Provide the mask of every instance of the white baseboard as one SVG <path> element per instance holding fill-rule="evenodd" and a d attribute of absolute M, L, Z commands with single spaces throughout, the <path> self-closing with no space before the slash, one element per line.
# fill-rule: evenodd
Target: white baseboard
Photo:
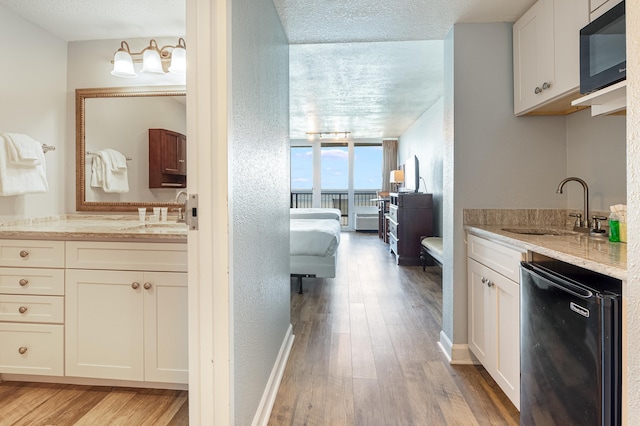
<path fill-rule="evenodd" d="M 450 364 L 467 365 L 472 365 L 479 364 L 479 362 L 469 349 L 468 344 L 453 344 L 447 335 L 442 330 L 440 333 L 440 338 L 438 345 L 440 349 L 444 354 Z"/>
<path fill-rule="evenodd" d="M 271 373 L 256 413 L 252 422 L 252 426 L 267 426 L 275 400 L 284 372 L 291 350 L 295 336 L 292 333 L 292 325 L 290 324 L 282 344 L 277 358 Z"/>

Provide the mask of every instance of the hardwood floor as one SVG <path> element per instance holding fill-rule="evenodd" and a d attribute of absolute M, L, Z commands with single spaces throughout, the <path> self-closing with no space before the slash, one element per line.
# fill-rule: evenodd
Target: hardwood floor
<path fill-rule="evenodd" d="M 187 391 L 119 388 L 115 387 L 100 387 L 34 383 L 4 382 L 0 384 L 0 426 L 35 426 L 54 425 L 58 426 L 77 425 L 123 425 L 148 426 L 164 425 L 181 426 L 188 425 L 188 414 Z"/>
<path fill-rule="evenodd" d="M 342 233 L 338 258 L 338 276 L 333 279 L 304 279 L 304 295 L 297 294 L 297 281 L 291 280 L 291 318 L 295 340 L 270 419 L 271 425 L 518 425 L 520 414 L 483 368 L 478 366 L 450 366 L 437 346 L 441 326 L 442 310 L 441 271 L 439 267 L 429 267 L 425 273 L 420 267 L 398 267 L 387 246 L 375 234 Z"/>

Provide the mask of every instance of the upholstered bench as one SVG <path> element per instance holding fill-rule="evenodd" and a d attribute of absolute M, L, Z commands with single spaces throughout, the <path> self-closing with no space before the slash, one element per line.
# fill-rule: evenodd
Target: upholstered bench
<path fill-rule="evenodd" d="M 437 262 L 441 267 L 443 264 L 443 245 L 441 237 L 421 237 L 421 250 L 420 257 L 422 266 L 424 271 L 430 258 Z"/>

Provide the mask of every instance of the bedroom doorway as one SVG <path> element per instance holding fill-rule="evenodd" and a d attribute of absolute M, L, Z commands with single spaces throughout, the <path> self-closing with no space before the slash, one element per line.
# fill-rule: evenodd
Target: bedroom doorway
<path fill-rule="evenodd" d="M 318 141 L 291 142 L 291 179 L 290 208 L 339 208 L 342 213 L 341 223 L 344 230 L 353 230 L 355 212 L 376 211 L 375 197 L 382 184 L 382 146 L 380 141 L 357 141 L 351 140 L 330 142 Z"/>

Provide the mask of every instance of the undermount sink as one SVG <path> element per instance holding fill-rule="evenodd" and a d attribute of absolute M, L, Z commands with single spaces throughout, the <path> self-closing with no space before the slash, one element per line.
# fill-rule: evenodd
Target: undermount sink
<path fill-rule="evenodd" d="M 534 235 L 552 235 L 556 236 L 565 235 L 572 235 L 576 232 L 567 230 L 548 228 L 502 228 L 503 231 L 519 234 Z"/>

